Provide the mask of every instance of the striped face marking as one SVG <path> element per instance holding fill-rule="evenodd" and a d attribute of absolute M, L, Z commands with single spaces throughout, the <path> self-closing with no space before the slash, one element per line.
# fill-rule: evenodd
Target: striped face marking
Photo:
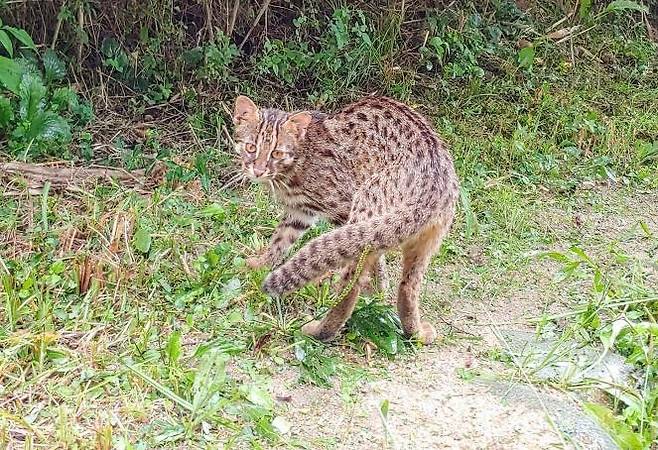
<path fill-rule="evenodd" d="M 272 180 L 292 167 L 295 161 L 295 149 L 299 142 L 304 138 L 306 130 L 311 120 L 311 114 L 304 112 L 292 114 L 276 109 L 260 109 L 248 98 L 241 96 L 236 101 L 234 114 L 236 151 L 240 154 L 244 173 L 253 180 L 258 181 Z"/>
<path fill-rule="evenodd" d="M 279 174 L 290 168 L 294 162 L 294 149 L 296 140 L 285 125 L 289 115 L 281 111 L 271 110 L 262 110 L 260 114 L 259 122 L 250 126 L 246 126 L 236 135 L 236 150 L 241 156 L 244 173 L 251 179 L 257 181 L 263 181 L 275 178 Z"/>

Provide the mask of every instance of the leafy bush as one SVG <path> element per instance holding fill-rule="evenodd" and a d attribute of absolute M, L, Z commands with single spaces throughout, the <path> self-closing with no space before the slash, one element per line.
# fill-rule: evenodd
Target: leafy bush
<path fill-rule="evenodd" d="M 314 55 L 309 49 L 307 43 L 301 42 L 285 43 L 278 39 L 265 41 L 264 52 L 258 63 L 259 73 L 270 74 L 282 79 L 289 85 L 293 85 L 307 70 L 313 63 L 314 59 Z"/>
<path fill-rule="evenodd" d="M 378 350 L 388 357 L 392 358 L 405 351 L 410 342 L 405 339 L 399 318 L 390 305 L 382 304 L 377 300 L 373 300 L 368 303 L 362 304 L 357 307 L 348 321 L 347 324 L 348 331 L 347 338 L 358 346 L 361 346 L 367 343 L 374 345 Z"/>
<path fill-rule="evenodd" d="M 328 23 L 322 24 L 317 20 L 312 20 L 303 15 L 294 20 L 295 32 L 295 39 L 284 41 L 279 39 L 265 40 L 264 53 L 254 58 L 257 69 L 260 73 L 283 79 L 288 85 L 295 85 L 302 79 L 308 82 L 311 99 L 322 102 L 333 99 L 339 94 L 348 89 L 361 84 L 370 78 L 380 65 L 380 56 L 373 42 L 374 27 L 367 15 L 361 10 L 345 7 L 335 9 Z M 309 26 L 323 30 L 314 42 L 309 42 L 303 38 Z"/>
<path fill-rule="evenodd" d="M 69 87 L 57 87 L 56 83 L 66 76 L 66 66 L 52 50 L 46 50 L 39 61 L 35 55 L 36 49 L 30 37 L 22 30 L 4 27 L 11 30 L 13 35 L 30 51 L 17 56 L 5 32 L 0 39 L 10 58 L 0 56 L 0 139 L 7 139 L 9 152 L 14 155 L 20 155 L 23 159 L 44 154 L 56 155 L 66 151 L 65 146 L 71 142 L 71 127 L 82 125 L 91 120 L 93 114 L 89 104 L 80 101 L 76 93 Z"/>
<path fill-rule="evenodd" d="M 216 37 L 214 42 L 204 47 L 204 65 L 201 71 L 201 75 L 210 79 L 226 78 L 230 72 L 230 67 L 234 59 L 239 53 L 237 47 L 224 33 L 220 32 Z"/>
<path fill-rule="evenodd" d="M 169 99 L 172 91 L 172 85 L 168 71 L 162 67 L 154 51 L 158 44 L 152 42 L 147 37 L 143 37 L 142 47 L 133 54 L 129 54 L 115 38 L 106 38 L 101 47 L 101 52 L 103 56 L 103 64 L 111 73 L 138 93 L 142 94 L 142 98 L 147 104 L 152 105 Z"/>
<path fill-rule="evenodd" d="M 458 19 L 446 13 L 438 16 L 432 16 L 428 18 L 428 38 L 419 50 L 421 63 L 427 71 L 441 71 L 446 78 L 481 77 L 485 74 L 482 65 L 482 60 L 485 55 L 491 55 L 502 52 L 505 47 L 500 44 L 505 33 L 515 38 L 515 32 L 513 26 L 504 31 L 497 23 L 487 24 L 477 11 L 471 14 L 460 27 Z"/>

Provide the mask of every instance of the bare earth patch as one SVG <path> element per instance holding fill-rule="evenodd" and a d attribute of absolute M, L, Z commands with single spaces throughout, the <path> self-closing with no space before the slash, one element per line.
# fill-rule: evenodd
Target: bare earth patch
<path fill-rule="evenodd" d="M 328 440 L 328 448 L 345 449 L 355 448 L 364 449 L 398 448 L 406 449 L 457 448 L 462 449 L 491 448 L 549 448 L 560 445 L 560 438 L 547 422 L 542 411 L 521 405 L 506 403 L 498 395 L 491 393 L 487 386 L 462 380 L 457 375 L 458 369 L 463 368 L 468 356 L 465 348 L 444 347 L 425 350 L 418 357 L 389 364 L 385 369 L 388 374 L 387 378 L 366 383 L 359 391 L 356 399 L 348 403 L 342 401 L 338 391 L 298 385 L 295 378 L 285 380 L 281 389 L 293 398 L 288 413 L 290 422 L 296 424 L 291 433 L 311 439 L 322 437 Z M 388 434 L 380 412 L 381 404 L 387 399 L 390 405 L 387 420 Z"/>

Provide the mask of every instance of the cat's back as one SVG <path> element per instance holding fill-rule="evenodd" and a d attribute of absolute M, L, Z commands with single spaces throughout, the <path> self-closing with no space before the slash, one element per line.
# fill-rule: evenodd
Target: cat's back
<path fill-rule="evenodd" d="M 340 110 L 327 116 L 324 120 L 324 127 L 331 136 L 331 141 L 343 148 L 353 152 L 375 152 L 380 158 L 390 152 L 397 156 L 407 155 L 423 151 L 443 151 L 444 144 L 428 121 L 422 115 L 403 103 L 387 97 L 368 96 L 346 106 Z"/>

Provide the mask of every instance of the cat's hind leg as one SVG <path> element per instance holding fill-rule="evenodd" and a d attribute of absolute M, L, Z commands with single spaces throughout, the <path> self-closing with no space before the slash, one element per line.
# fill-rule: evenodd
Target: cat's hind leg
<path fill-rule="evenodd" d="M 347 321 L 352 314 L 360 292 L 362 283 L 367 279 L 370 271 L 380 257 L 379 253 L 373 253 L 368 255 L 363 259 L 361 268 L 357 267 L 360 263 L 356 262 L 351 265 L 345 276 L 349 278 L 341 291 L 336 291 L 339 298 L 338 302 L 334 307 L 333 306 L 322 320 L 315 320 L 308 323 L 302 327 L 302 332 L 322 341 L 326 341 L 330 340 L 336 336 L 338 332 Z"/>
<path fill-rule="evenodd" d="M 383 293 L 387 292 L 390 286 L 387 265 L 385 255 L 382 254 L 375 265 L 372 271 L 373 284 L 376 291 Z"/>
<path fill-rule="evenodd" d="M 366 277 L 363 277 L 360 286 L 362 293 L 368 295 L 376 293 L 386 293 L 389 288 L 389 282 L 385 256 L 382 254 L 372 266 Z M 332 284 L 332 290 L 337 293 L 342 291 L 351 280 L 353 273 L 353 267 L 350 265 L 344 267 L 331 276 L 335 275 L 337 279 Z"/>
<path fill-rule="evenodd" d="M 402 245 L 403 262 L 402 277 L 398 291 L 397 307 L 404 333 L 408 336 L 417 336 L 423 344 L 429 344 L 436 339 L 436 332 L 434 328 L 429 322 L 421 321 L 419 307 L 419 301 L 421 285 L 432 256 L 438 249 L 443 238 L 447 232 L 447 227 L 442 223 L 429 225 L 415 237 Z"/>

